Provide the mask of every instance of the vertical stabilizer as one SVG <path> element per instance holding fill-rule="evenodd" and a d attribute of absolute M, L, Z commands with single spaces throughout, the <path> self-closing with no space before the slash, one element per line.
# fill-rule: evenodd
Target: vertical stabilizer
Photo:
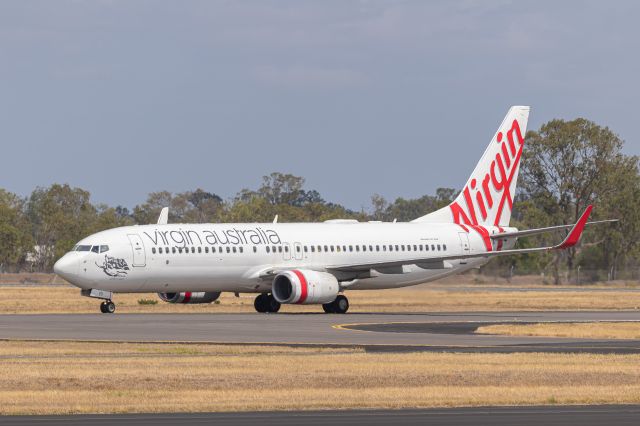
<path fill-rule="evenodd" d="M 506 116 L 458 197 L 448 206 L 429 214 L 414 220 L 414 222 L 431 222 L 454 223 L 469 225 L 494 226 L 508 226 L 511 215 L 513 199 L 515 192 L 530 107 L 526 106 L 512 106 Z"/>

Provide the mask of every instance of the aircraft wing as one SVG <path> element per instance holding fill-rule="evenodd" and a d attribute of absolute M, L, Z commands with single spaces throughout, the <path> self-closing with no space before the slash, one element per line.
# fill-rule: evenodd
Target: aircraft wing
<path fill-rule="evenodd" d="M 445 265 L 448 260 L 488 258 L 507 255 L 531 253 L 567 249 L 577 244 L 581 236 L 593 206 L 589 204 L 579 219 L 576 224 L 572 225 L 569 233 L 561 243 L 555 246 L 493 251 L 462 255 L 463 254 L 414 258 L 385 262 L 374 262 L 368 263 L 327 266 L 327 271 L 352 272 L 400 267 L 404 265 L 416 265 L 425 267 L 427 269 L 440 269 L 439 265 Z M 504 237 L 505 234 L 497 234 L 497 236 Z"/>

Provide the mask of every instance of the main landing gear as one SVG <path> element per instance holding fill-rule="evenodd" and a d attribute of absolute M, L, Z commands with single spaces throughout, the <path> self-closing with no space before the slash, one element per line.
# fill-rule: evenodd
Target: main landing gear
<path fill-rule="evenodd" d="M 262 313 L 277 313 L 282 305 L 270 294 L 266 294 L 262 293 L 256 297 L 254 302 L 254 306 L 257 312 Z"/>
<path fill-rule="evenodd" d="M 100 310 L 102 313 L 106 313 L 110 314 L 114 313 L 116 308 L 115 303 L 110 300 L 106 300 L 102 302 L 100 306 Z"/>
<path fill-rule="evenodd" d="M 323 304 L 323 308 L 326 314 L 327 313 L 343 314 L 348 311 L 349 307 L 349 303 L 346 297 L 342 295 L 338 295 L 334 301 L 330 303 Z"/>

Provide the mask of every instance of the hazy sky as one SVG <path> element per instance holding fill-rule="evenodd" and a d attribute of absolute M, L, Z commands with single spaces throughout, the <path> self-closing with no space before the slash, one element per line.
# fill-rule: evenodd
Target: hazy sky
<path fill-rule="evenodd" d="M 90 190 L 93 201 L 132 207 L 157 190 L 183 191 L 200 187 L 227 198 L 243 188 L 258 188 L 262 176 L 276 170 L 306 177 L 308 189 L 317 189 L 326 199 L 356 209 L 369 206 L 370 195 L 415 197 L 434 192 L 436 187 L 461 187 L 511 104 L 532 105 L 529 128 L 537 128 L 548 119 L 584 117 L 611 128 L 626 140 L 626 153 L 640 154 L 638 122 L 640 90 L 640 2 L 624 1 L 297 1 L 5 1 L 0 2 L 0 138 L 2 149 L 0 186 L 26 196 L 37 185 L 67 183 Z"/>

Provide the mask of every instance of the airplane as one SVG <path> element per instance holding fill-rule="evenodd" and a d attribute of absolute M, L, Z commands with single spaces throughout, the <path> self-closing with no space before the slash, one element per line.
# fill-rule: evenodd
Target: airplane
<path fill-rule="evenodd" d="M 575 224 L 519 231 L 509 225 L 529 112 L 528 106 L 512 106 L 508 112 L 459 195 L 450 205 L 409 222 L 360 222 L 348 219 L 327 220 L 321 223 L 277 223 L 277 216 L 272 223 L 200 224 L 168 224 L 168 208 L 163 208 L 157 224 L 126 226 L 98 232 L 83 239 L 54 264 L 54 272 L 82 290 L 80 295 L 104 300 L 100 306 L 101 313 L 115 313 L 114 293 L 158 293 L 161 300 L 171 303 L 212 303 L 224 292 L 257 294 L 253 305 L 259 313 L 277 313 L 282 304 L 319 304 L 326 313 L 345 314 L 350 306 L 344 291 L 395 288 L 420 284 L 480 267 L 494 257 L 566 249 L 577 244 L 586 225 L 611 221 L 587 222 L 592 209 L 589 204 Z M 569 229 L 566 239 L 554 246 L 519 249 L 514 248 L 518 237 Z"/>

